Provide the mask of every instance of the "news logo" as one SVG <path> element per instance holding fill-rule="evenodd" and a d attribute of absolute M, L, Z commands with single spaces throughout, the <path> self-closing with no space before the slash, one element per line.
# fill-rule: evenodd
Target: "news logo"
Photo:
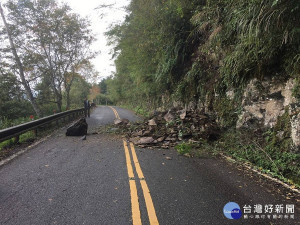
<path fill-rule="evenodd" d="M 238 204 L 234 202 L 230 202 L 226 204 L 223 209 L 223 212 L 226 218 L 230 219 L 234 219 L 236 220 L 240 218 L 241 218 L 242 214 L 242 212 Z"/>

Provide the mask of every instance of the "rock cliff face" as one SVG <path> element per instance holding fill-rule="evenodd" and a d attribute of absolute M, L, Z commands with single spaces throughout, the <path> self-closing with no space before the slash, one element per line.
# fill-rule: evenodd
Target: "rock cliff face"
<path fill-rule="evenodd" d="M 293 89 L 296 84 L 296 79 L 290 79 L 284 82 L 280 82 L 274 79 L 272 80 L 265 80 L 261 82 L 256 79 L 252 79 L 249 83 L 246 88 L 243 95 L 242 106 L 242 111 L 237 122 L 236 127 L 239 128 L 245 127 L 246 128 L 251 128 L 260 127 L 273 128 L 276 124 L 281 116 L 286 112 L 288 113 L 290 120 L 290 135 L 296 148 L 300 149 L 300 102 L 293 95 Z"/>
<path fill-rule="evenodd" d="M 244 90 L 241 105 L 241 110 L 236 125 L 236 129 L 245 128 L 254 129 L 261 128 L 274 128 L 279 121 L 284 117 L 285 119 L 285 125 L 288 129 L 277 131 L 277 137 L 282 138 L 291 137 L 296 150 L 300 151 L 300 102 L 299 98 L 294 97 L 297 83 L 296 79 L 291 79 L 283 81 L 274 79 L 265 79 L 264 81 L 260 81 L 257 79 L 252 79 Z M 202 110 L 209 115 L 216 115 L 216 109 L 211 104 L 211 100 L 208 96 L 202 103 L 199 99 L 198 103 L 192 101 L 188 104 L 178 101 L 173 101 L 171 106 L 167 104 L 169 99 L 165 99 L 164 106 L 160 110 L 166 109 L 170 107 L 179 108 L 184 108 L 188 110 L 193 110 L 195 109 Z M 233 102 L 236 94 L 234 90 L 230 90 L 226 92 L 226 98 Z M 217 120 L 218 124 L 223 118 L 218 118 Z M 220 99 L 220 96 L 215 95 L 215 99 Z"/>

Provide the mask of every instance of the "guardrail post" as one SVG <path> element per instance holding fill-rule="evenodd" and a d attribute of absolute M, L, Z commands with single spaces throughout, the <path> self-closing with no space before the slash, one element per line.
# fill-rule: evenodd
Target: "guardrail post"
<path fill-rule="evenodd" d="M 33 130 L 33 133 L 36 138 L 38 133 L 38 131 L 37 133 L 37 128 Z"/>
<path fill-rule="evenodd" d="M 15 136 L 14 139 L 14 143 L 19 143 L 19 135 L 17 136 Z"/>

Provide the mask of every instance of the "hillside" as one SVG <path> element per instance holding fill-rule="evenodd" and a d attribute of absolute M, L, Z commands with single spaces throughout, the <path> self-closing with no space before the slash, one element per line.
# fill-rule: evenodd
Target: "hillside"
<path fill-rule="evenodd" d="M 107 34 L 114 48 L 114 54 L 117 71 L 115 75 L 105 81 L 110 98 L 115 103 L 148 112 L 168 110 L 172 108 L 202 111 L 215 120 L 223 131 L 222 137 L 216 142 L 225 152 L 238 159 L 249 161 L 265 171 L 299 182 L 300 117 L 299 113 L 300 85 L 300 6 L 299 1 L 271 0 L 249 1 L 226 0 L 214 1 L 152 0 L 148 1 L 132 0 L 128 10 L 128 16 L 123 24 L 114 26 Z"/>

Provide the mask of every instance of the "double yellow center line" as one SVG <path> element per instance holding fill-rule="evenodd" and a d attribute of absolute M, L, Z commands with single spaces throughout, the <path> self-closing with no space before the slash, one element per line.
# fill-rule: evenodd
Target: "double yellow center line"
<path fill-rule="evenodd" d="M 118 119 L 122 119 L 119 117 L 119 115 L 115 108 L 114 108 L 110 106 L 108 107 L 111 108 L 114 113 L 116 118 Z"/>
<path fill-rule="evenodd" d="M 154 206 L 150 193 L 150 191 L 147 184 L 141 168 L 139 163 L 133 143 L 129 143 L 130 147 L 130 151 L 126 140 L 123 140 L 126 161 L 129 180 L 131 198 L 131 202 L 132 216 L 133 225 L 141 225 L 142 223 L 138 196 L 136 184 L 136 181 L 132 164 L 131 160 L 131 156 L 132 156 L 133 162 L 136 172 L 142 188 L 143 194 L 145 201 L 150 225 L 159 225 Z M 114 112 L 117 119 L 121 119 L 120 118 L 117 111 L 112 107 L 110 107 L 113 111 Z"/>

